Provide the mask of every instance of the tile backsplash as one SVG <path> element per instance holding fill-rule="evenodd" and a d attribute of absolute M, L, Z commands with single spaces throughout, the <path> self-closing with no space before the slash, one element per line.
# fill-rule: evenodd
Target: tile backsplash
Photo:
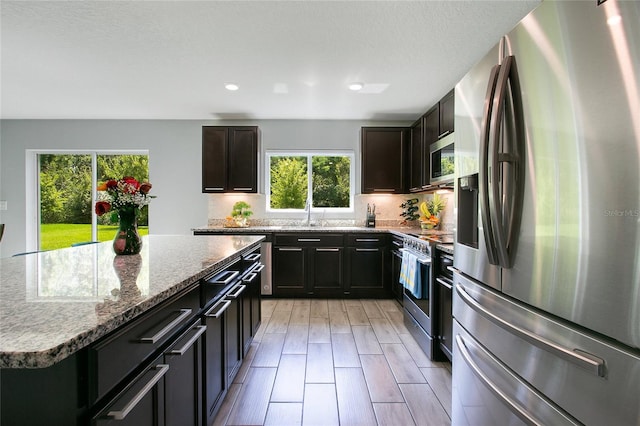
<path fill-rule="evenodd" d="M 419 202 L 428 200 L 433 195 L 429 194 L 405 194 L 401 195 L 387 194 L 357 194 L 355 197 L 354 210 L 350 212 L 338 213 L 318 209 L 313 211 L 311 215 L 311 221 L 324 225 L 343 226 L 364 226 L 366 218 L 367 204 L 376 206 L 376 225 L 389 227 L 400 226 L 403 219 L 400 215 L 402 211 L 401 204 L 412 198 L 418 198 Z M 220 226 L 230 214 L 234 203 L 241 200 L 247 202 L 251 207 L 253 214 L 250 218 L 251 223 L 264 226 L 271 225 L 293 225 L 306 223 L 307 212 L 284 213 L 278 212 L 268 212 L 266 208 L 266 196 L 262 194 L 208 194 L 208 226 Z M 454 197 L 453 192 L 440 194 L 446 201 L 446 205 L 441 215 L 441 229 L 445 231 L 453 231 L 455 221 L 454 214 Z M 416 222 L 408 225 L 416 227 L 420 224 Z"/>

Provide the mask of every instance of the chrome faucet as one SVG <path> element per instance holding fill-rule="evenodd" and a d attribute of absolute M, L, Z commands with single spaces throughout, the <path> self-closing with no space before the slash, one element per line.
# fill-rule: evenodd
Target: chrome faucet
<path fill-rule="evenodd" d="M 305 207 L 306 213 L 307 211 L 306 225 L 309 226 L 310 226 L 311 219 L 310 221 L 311 215 L 311 200 L 309 197 L 306 201 Z"/>

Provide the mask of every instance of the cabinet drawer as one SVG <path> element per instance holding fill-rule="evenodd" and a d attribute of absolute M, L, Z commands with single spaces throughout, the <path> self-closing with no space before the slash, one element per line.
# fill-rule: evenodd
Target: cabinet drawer
<path fill-rule="evenodd" d="M 324 233 L 322 234 L 276 234 L 274 238 L 274 245 L 279 246 L 294 246 L 335 247 L 342 247 L 344 244 L 342 234 L 328 234 Z"/>
<path fill-rule="evenodd" d="M 93 396 L 92 401 L 98 400 L 151 356 L 181 329 L 185 327 L 199 313 L 200 299 L 199 286 L 196 284 L 136 319 L 114 334 L 89 347 L 91 386 Z"/>
<path fill-rule="evenodd" d="M 387 245 L 387 235 L 382 233 L 364 233 L 360 234 L 347 234 L 347 246 L 352 247 L 378 247 Z"/>

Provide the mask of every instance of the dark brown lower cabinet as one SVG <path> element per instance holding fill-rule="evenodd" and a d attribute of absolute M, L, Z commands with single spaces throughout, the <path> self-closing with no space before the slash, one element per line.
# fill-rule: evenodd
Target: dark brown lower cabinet
<path fill-rule="evenodd" d="M 96 426 L 114 426 L 165 425 L 165 399 L 164 394 L 166 387 L 166 375 L 171 367 L 163 363 L 163 358 L 159 357 L 141 374 L 116 396 L 112 402 L 101 412 L 94 419 Z"/>
<path fill-rule="evenodd" d="M 168 365 L 169 369 L 165 376 L 165 418 L 167 426 L 198 426 L 202 424 L 202 384 L 203 380 L 202 365 L 204 337 L 206 326 L 200 324 L 199 319 L 179 338 L 177 342 L 164 352 L 164 364 Z"/>
<path fill-rule="evenodd" d="M 364 298 L 373 298 L 390 297 L 391 293 L 389 282 L 389 249 L 387 245 L 387 236 L 383 234 L 353 234 L 347 236 L 346 284 L 345 293 L 351 297 Z"/>
<path fill-rule="evenodd" d="M 307 271 L 305 257 L 306 259 L 304 248 L 300 247 L 290 247 L 292 246 L 280 247 L 273 247 L 272 259 L 273 284 L 273 294 L 275 297 L 290 296 L 307 296 Z"/>
<path fill-rule="evenodd" d="M 319 247 L 317 248 L 308 248 L 308 261 L 311 266 L 309 279 L 310 289 L 309 294 L 315 297 L 334 297 L 343 293 L 343 278 L 344 248 L 340 247 Z"/>
<path fill-rule="evenodd" d="M 279 297 L 303 296 L 308 297 L 339 297 L 343 295 L 343 277 L 344 249 L 340 243 L 340 246 L 326 247 L 305 246 L 301 247 L 274 247 L 272 259 L 273 265 L 273 280 L 274 296 Z"/>
<path fill-rule="evenodd" d="M 206 425 L 211 425 L 226 393 L 227 381 L 227 371 L 225 362 L 226 328 L 227 317 L 226 312 L 227 308 L 231 305 L 231 301 L 225 299 L 221 299 L 209 308 L 203 315 L 203 321 L 207 328 L 204 338 L 204 354 L 203 373 L 204 381 L 203 385 L 204 401 L 204 417 L 206 421 Z"/>
<path fill-rule="evenodd" d="M 225 353 L 226 375 L 227 384 L 232 383 L 239 369 L 242 362 L 244 352 L 242 338 L 242 295 L 247 288 L 242 283 L 238 283 L 226 296 L 226 300 L 231 302 L 226 312 L 225 331 Z"/>

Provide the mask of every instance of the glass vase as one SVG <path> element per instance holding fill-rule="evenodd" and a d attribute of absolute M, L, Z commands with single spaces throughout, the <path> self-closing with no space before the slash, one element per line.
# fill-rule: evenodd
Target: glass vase
<path fill-rule="evenodd" d="M 138 233 L 137 222 L 139 209 L 132 207 L 123 207 L 118 210 L 119 222 L 119 228 L 115 236 L 113 243 L 113 249 L 116 255 L 132 255 L 140 253 L 142 246 L 142 241 L 140 236 Z"/>

